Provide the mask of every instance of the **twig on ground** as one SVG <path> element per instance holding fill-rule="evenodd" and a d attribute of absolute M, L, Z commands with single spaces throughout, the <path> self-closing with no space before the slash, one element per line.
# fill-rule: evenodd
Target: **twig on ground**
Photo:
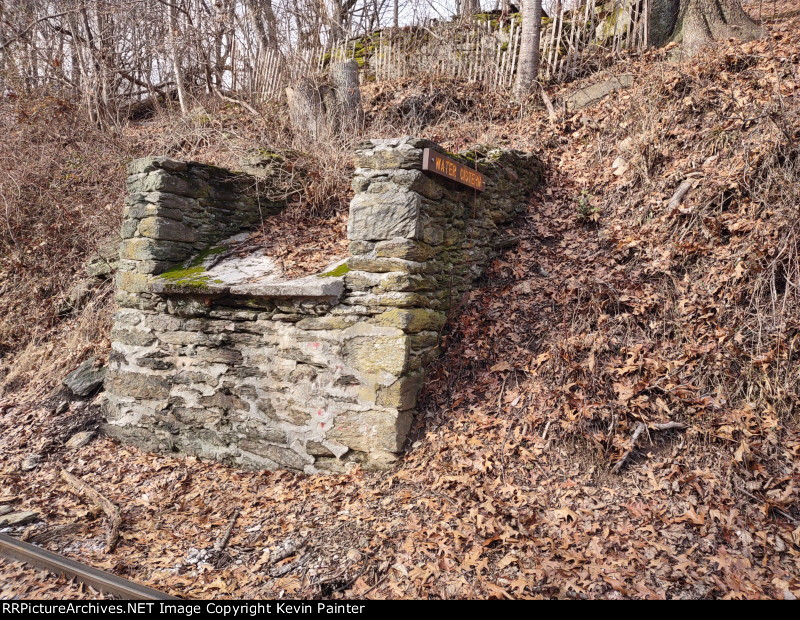
<path fill-rule="evenodd" d="M 622 468 L 635 448 L 640 435 L 647 429 L 647 425 L 643 422 L 639 422 L 634 430 L 632 435 L 629 449 L 625 452 L 621 458 L 612 469 L 612 473 L 618 473 Z M 664 423 L 657 423 L 652 425 L 652 430 L 661 431 L 676 429 L 685 429 L 688 425 L 678 422 L 671 421 Z"/>
<path fill-rule="evenodd" d="M 113 552 L 119 539 L 119 529 L 121 525 L 122 519 L 120 511 L 116 505 L 99 492 L 93 488 L 80 478 L 69 473 L 65 470 L 61 470 L 61 476 L 70 486 L 75 493 L 82 496 L 98 507 L 105 513 L 109 520 L 110 528 L 106 537 L 106 553 Z"/>
<path fill-rule="evenodd" d="M 227 546 L 231 537 L 234 525 L 240 513 L 240 508 L 235 508 L 229 520 L 229 522 L 223 535 L 215 544 L 214 550 L 218 553 L 224 550 Z"/>

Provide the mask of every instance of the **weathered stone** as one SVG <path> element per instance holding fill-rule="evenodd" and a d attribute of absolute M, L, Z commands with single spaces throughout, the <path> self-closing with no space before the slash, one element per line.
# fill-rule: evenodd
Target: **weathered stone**
<path fill-rule="evenodd" d="M 396 272 L 405 273 L 418 273 L 424 271 L 427 267 L 425 263 L 406 260 L 395 258 L 375 258 L 367 256 L 352 256 L 347 261 L 347 265 L 350 270 L 378 273 Z"/>
<path fill-rule="evenodd" d="M 140 192 L 162 192 L 184 196 L 193 196 L 202 195 L 204 188 L 198 186 L 190 183 L 187 179 L 163 170 L 154 170 L 135 180 L 133 187 Z"/>
<path fill-rule="evenodd" d="M 444 196 L 445 192 L 444 188 L 441 183 L 427 174 L 417 170 L 397 170 L 392 172 L 389 178 L 397 186 L 411 190 L 431 200 L 439 200 Z"/>
<path fill-rule="evenodd" d="M 94 431 L 84 431 L 74 434 L 65 444 L 66 449 L 71 450 L 78 449 L 88 444 L 93 438 L 95 434 Z"/>
<path fill-rule="evenodd" d="M 437 288 L 437 283 L 436 279 L 429 276 L 405 274 L 403 273 L 388 273 L 381 281 L 377 287 L 375 292 L 394 291 L 407 292 L 433 290 Z"/>
<path fill-rule="evenodd" d="M 111 332 L 111 336 L 112 340 L 128 345 L 139 346 L 143 347 L 148 346 L 156 341 L 156 337 L 152 332 L 133 329 L 122 329 L 114 328 Z"/>
<path fill-rule="evenodd" d="M 389 410 L 379 410 L 375 411 L 366 411 L 348 412 L 337 415 L 332 430 L 328 433 L 328 437 L 352 449 L 368 453 L 377 450 L 392 452 L 397 452 L 401 449 L 411 423 L 412 416 L 411 412 L 400 412 Z"/>
<path fill-rule="evenodd" d="M 399 148 L 387 145 L 378 145 L 371 149 L 357 151 L 355 159 L 355 165 L 359 168 L 364 168 L 382 170 L 387 170 L 397 168 L 421 168 L 422 149 L 415 148 L 409 145 L 404 145 Z"/>
<path fill-rule="evenodd" d="M 320 330 L 338 330 L 345 329 L 358 321 L 359 317 L 345 316 L 325 316 L 319 317 L 306 318 L 298 321 L 296 325 L 298 329 L 313 331 Z"/>
<path fill-rule="evenodd" d="M 278 297 L 293 298 L 302 297 L 309 298 L 338 299 L 344 291 L 344 285 L 341 278 L 335 277 L 312 276 L 308 278 L 287 282 L 281 282 L 277 281 L 247 284 L 230 287 L 230 293 L 234 295 L 266 297 Z"/>
<path fill-rule="evenodd" d="M 419 215 L 421 201 L 419 195 L 414 192 L 405 191 L 386 194 L 357 194 L 350 203 L 350 214 L 348 222 L 348 239 L 353 240 L 373 241 L 389 239 L 397 237 L 415 239 L 421 235 L 421 221 Z"/>
<path fill-rule="evenodd" d="M 8 527 L 25 525 L 32 522 L 39 520 L 39 514 L 34 511 L 20 511 L 18 512 L 13 512 L 0 516 L 0 526 L 4 526 Z"/>
<path fill-rule="evenodd" d="M 408 333 L 412 333 L 430 330 L 439 330 L 444 324 L 446 316 L 443 313 L 424 308 L 405 309 L 397 308 L 383 313 L 374 318 L 372 322 L 378 325 L 389 327 L 396 327 Z"/>
<path fill-rule="evenodd" d="M 372 251 L 375 247 L 375 243 L 371 242 L 355 240 L 350 242 L 349 246 L 349 250 L 352 255 L 366 254 Z"/>
<path fill-rule="evenodd" d="M 143 293 L 150 291 L 150 282 L 151 278 L 149 275 L 125 271 L 118 271 L 115 278 L 116 287 L 120 290 L 129 293 Z M 124 306 L 129 306 L 128 303 L 117 302 Z"/>
<path fill-rule="evenodd" d="M 129 175 L 133 175 L 141 173 L 148 173 L 160 169 L 176 172 L 185 172 L 188 168 L 188 163 L 162 156 L 151 156 L 149 157 L 141 158 L 134 160 L 128 164 L 127 171 Z"/>
<path fill-rule="evenodd" d="M 395 334 L 390 335 L 376 327 L 375 332 L 371 333 L 365 330 L 360 330 L 359 335 L 350 335 L 346 329 L 345 334 L 348 339 L 345 346 L 345 356 L 353 367 L 359 371 L 367 373 L 375 373 L 386 372 L 399 377 L 405 371 L 408 355 L 407 336 L 397 329 Z"/>
<path fill-rule="evenodd" d="M 402 377 L 389 386 L 380 390 L 377 396 L 377 403 L 379 406 L 395 408 L 401 410 L 408 410 L 414 408 L 417 403 L 417 397 L 421 388 L 423 379 L 422 373 L 416 373 Z"/>
<path fill-rule="evenodd" d="M 375 246 L 375 255 L 378 257 L 395 258 L 418 262 L 423 262 L 428 260 L 434 256 L 437 252 L 429 245 L 422 242 L 406 239 L 392 239 L 378 242 Z"/>
<path fill-rule="evenodd" d="M 97 365 L 95 358 L 92 357 L 86 360 L 66 376 L 63 382 L 66 387 L 76 396 L 86 396 L 97 390 L 103 383 L 106 373 L 106 367 Z"/>
<path fill-rule="evenodd" d="M 568 96 L 565 100 L 565 105 L 569 111 L 575 111 L 591 105 L 597 102 L 606 96 L 619 90 L 628 88 L 632 86 L 634 81 L 634 76 L 630 74 L 625 74 L 582 88 Z"/>
<path fill-rule="evenodd" d="M 171 298 L 167 300 L 167 311 L 172 314 L 178 317 L 187 318 L 205 316 L 209 313 L 209 305 L 203 299 L 189 298 L 180 297 L 182 298 Z"/>
<path fill-rule="evenodd" d="M 313 457 L 304 458 L 293 450 L 275 445 L 249 440 L 244 440 L 240 442 L 241 449 L 269 459 L 280 465 L 297 470 L 303 470 L 306 464 L 313 463 Z"/>
<path fill-rule="evenodd" d="M 108 373 L 105 380 L 105 389 L 113 394 L 148 400 L 163 400 L 169 397 L 170 384 L 164 377 L 156 375 L 117 371 Z"/>
<path fill-rule="evenodd" d="M 242 363 L 242 356 L 241 352 L 235 349 L 214 348 L 212 349 L 205 349 L 199 350 L 194 353 L 198 360 L 205 362 L 234 365 Z"/>
<path fill-rule="evenodd" d="M 170 241 L 177 241 L 191 243 L 197 241 L 198 237 L 197 232 L 193 229 L 173 220 L 161 217 L 148 217 L 141 220 L 138 225 L 138 233 L 143 236 L 154 239 Z"/>
<path fill-rule="evenodd" d="M 249 408 L 248 404 L 237 396 L 229 393 L 219 392 L 215 392 L 212 396 L 200 398 L 200 404 L 206 407 L 216 407 L 228 410 L 248 410 Z"/>
<path fill-rule="evenodd" d="M 143 368 L 147 368 L 151 370 L 170 370 L 175 367 L 172 362 L 156 358 L 145 357 L 136 360 L 136 365 Z"/>
<path fill-rule="evenodd" d="M 333 452 L 328 448 L 321 443 L 313 440 L 307 442 L 306 446 L 306 450 L 309 455 L 315 456 L 319 456 L 328 457 L 335 456 Z"/>
<path fill-rule="evenodd" d="M 163 260 L 172 261 L 177 263 L 189 256 L 192 252 L 191 246 L 171 241 L 150 239 L 141 237 L 129 239 L 123 241 L 120 247 L 120 257 L 124 259 L 135 260 Z"/>
<path fill-rule="evenodd" d="M 429 293 L 424 294 L 404 292 L 387 292 L 389 293 L 371 295 L 363 301 L 369 306 L 380 307 L 397 307 L 401 308 L 416 307 L 428 307 L 430 304 L 430 298 L 434 297 Z"/>

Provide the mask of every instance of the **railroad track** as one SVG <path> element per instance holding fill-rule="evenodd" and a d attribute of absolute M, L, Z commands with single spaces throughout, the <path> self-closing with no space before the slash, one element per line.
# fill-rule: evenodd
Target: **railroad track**
<path fill-rule="evenodd" d="M 65 576 L 104 592 L 124 599 L 147 600 L 179 600 L 174 597 L 89 566 L 14 538 L 4 534 L 0 534 L 0 556 L 12 560 L 21 562 Z"/>

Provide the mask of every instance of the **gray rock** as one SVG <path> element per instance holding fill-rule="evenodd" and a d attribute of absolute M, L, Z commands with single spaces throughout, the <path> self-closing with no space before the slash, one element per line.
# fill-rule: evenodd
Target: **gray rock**
<path fill-rule="evenodd" d="M 138 230 L 142 236 L 154 239 L 192 243 L 198 240 L 197 234 L 195 230 L 171 219 L 160 217 L 146 217 L 139 222 Z"/>
<path fill-rule="evenodd" d="M 41 463 L 42 459 L 41 455 L 37 454 L 30 454 L 21 462 L 20 467 L 23 471 L 31 471 L 37 468 Z"/>
<path fill-rule="evenodd" d="M 0 505 L 0 516 L 13 512 L 13 507 L 10 505 Z"/>
<path fill-rule="evenodd" d="M 21 511 L 19 512 L 14 512 L 0 516 L 0 526 L 18 526 L 27 524 L 34 521 L 39 520 L 39 516 L 37 512 L 31 511 Z"/>
<path fill-rule="evenodd" d="M 326 298 L 338 299 L 344 291 L 344 285 L 341 277 L 329 277 L 313 276 L 291 281 L 278 281 L 238 285 L 230 287 L 231 294 L 258 297 L 277 297 Z"/>
<path fill-rule="evenodd" d="M 611 93 L 631 87 L 634 81 L 634 76 L 629 74 L 624 74 L 580 89 L 568 96 L 565 100 L 567 110 L 572 111 L 578 110 L 586 107 L 592 105 Z"/>
<path fill-rule="evenodd" d="M 72 450 L 77 449 L 86 445 L 91 441 L 95 434 L 93 431 L 85 431 L 74 434 L 66 443 L 65 446 L 68 450 Z"/>
<path fill-rule="evenodd" d="M 418 193 L 407 191 L 374 194 L 368 193 L 358 194 L 351 200 L 348 224 L 348 240 L 376 241 L 396 238 L 419 239 L 422 232 L 420 213 L 421 197 Z"/>
<path fill-rule="evenodd" d="M 151 158 L 132 165 L 125 215 L 129 237 L 122 245 L 116 295 L 120 306 L 111 335 L 113 346 L 103 405 L 109 436 L 155 451 L 179 450 L 232 465 L 270 469 L 282 467 L 305 472 L 342 471 L 359 462 L 366 470 L 391 468 L 406 437 L 427 366 L 438 354 L 439 332 L 448 313 L 497 253 L 504 223 L 525 209 L 532 189 L 542 180 L 542 166 L 534 156 L 505 150 L 477 149 L 476 163 L 487 177 L 486 192 L 477 195 L 421 171 L 422 149 L 437 146 L 411 137 L 368 141 L 358 148 L 348 234 L 353 255 L 325 269 L 323 274 L 287 281 L 262 252 L 208 257 L 201 273 L 161 275 L 172 261 L 179 264 L 205 250 L 214 249 L 281 206 L 254 200 L 255 179 L 208 166 Z"/>
<path fill-rule="evenodd" d="M 109 374 L 105 387 L 109 391 L 117 395 L 123 395 L 139 399 L 150 400 L 163 400 L 169 396 L 170 388 L 170 382 L 160 376 L 146 374 L 126 372 L 114 372 Z"/>
<path fill-rule="evenodd" d="M 68 375 L 62 383 L 76 396 L 88 396 L 99 388 L 102 384 L 104 380 L 106 372 L 106 366 L 96 367 L 96 361 L 93 356 L 85 361 Z"/>
<path fill-rule="evenodd" d="M 91 255 L 86 264 L 85 270 L 88 276 L 92 278 L 105 279 L 109 278 L 115 272 L 119 265 L 119 246 L 121 240 L 119 236 L 114 235 L 103 241 L 99 245 L 95 253 Z"/>

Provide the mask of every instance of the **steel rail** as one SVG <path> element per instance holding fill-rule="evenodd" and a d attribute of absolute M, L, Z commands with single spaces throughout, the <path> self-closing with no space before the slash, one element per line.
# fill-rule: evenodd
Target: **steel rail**
<path fill-rule="evenodd" d="M 125 599 L 146 600 L 180 600 L 160 591 L 144 586 L 135 583 L 25 542 L 20 541 L 8 535 L 0 534 L 0 556 L 8 559 L 25 563 L 61 575 L 76 579 L 80 582 L 112 595 Z"/>

